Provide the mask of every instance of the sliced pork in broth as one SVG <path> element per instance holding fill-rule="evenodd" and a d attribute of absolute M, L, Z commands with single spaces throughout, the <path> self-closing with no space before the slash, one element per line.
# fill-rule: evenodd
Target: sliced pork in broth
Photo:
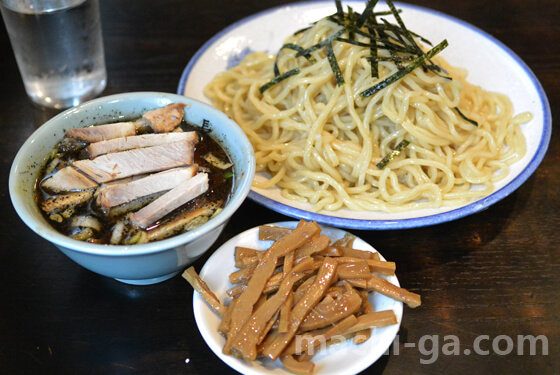
<path fill-rule="evenodd" d="M 184 104 L 173 104 L 151 111 L 135 120 L 68 130 L 64 138 L 51 153 L 36 184 L 36 196 L 38 204 L 47 219 L 60 232 L 73 238 L 94 243 L 123 244 L 143 243 L 162 239 L 191 230 L 204 223 L 219 212 L 227 202 L 232 189 L 233 177 L 232 165 L 225 151 L 207 134 L 200 128 L 184 121 Z"/>

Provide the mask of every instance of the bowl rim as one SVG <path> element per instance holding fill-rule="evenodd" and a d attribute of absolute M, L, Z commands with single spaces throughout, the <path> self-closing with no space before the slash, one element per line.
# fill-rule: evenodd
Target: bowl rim
<path fill-rule="evenodd" d="M 189 243 L 210 232 L 228 221 L 246 198 L 251 188 L 255 172 L 255 159 L 252 146 L 247 136 L 232 119 L 217 109 L 201 101 L 177 94 L 151 91 L 116 94 L 97 98 L 61 112 L 40 126 L 30 135 L 19 149 L 11 165 L 9 177 L 9 192 L 12 203 L 19 217 L 30 229 L 41 237 L 54 244 L 78 252 L 102 256 L 131 256 L 152 254 L 169 250 Z M 28 210 L 21 194 L 16 193 L 20 165 L 23 161 L 25 150 L 33 146 L 37 139 L 50 134 L 49 129 L 52 123 L 56 123 L 85 110 L 110 102 L 127 102 L 141 99 L 148 100 L 169 100 L 169 103 L 177 102 L 196 106 L 204 111 L 209 111 L 220 120 L 235 125 L 228 129 L 228 138 L 239 140 L 231 144 L 244 146 L 251 151 L 245 154 L 249 162 L 244 173 L 236 181 L 237 187 L 224 208 L 218 215 L 194 230 L 165 239 L 144 244 L 130 245 L 94 244 L 73 239 L 56 231 L 53 227 L 37 219 L 36 215 Z"/>

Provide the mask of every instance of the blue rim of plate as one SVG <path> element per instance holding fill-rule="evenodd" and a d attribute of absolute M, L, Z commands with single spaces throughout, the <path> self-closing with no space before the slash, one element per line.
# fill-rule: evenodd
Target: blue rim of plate
<path fill-rule="evenodd" d="M 414 9 L 441 17 L 463 26 L 486 38 L 509 55 L 522 69 L 530 79 L 538 94 L 543 114 L 543 131 L 536 153 L 522 172 L 506 185 L 488 196 L 461 207 L 448 211 L 436 214 L 405 219 L 371 220 L 345 218 L 308 211 L 284 204 L 264 196 L 251 190 L 248 197 L 254 201 L 276 212 L 298 219 L 314 220 L 321 223 L 344 228 L 362 230 L 390 230 L 415 228 L 434 225 L 456 220 L 474 214 L 487 208 L 508 196 L 521 186 L 535 171 L 545 156 L 551 136 L 552 124 L 551 109 L 544 89 L 536 76 L 525 62 L 512 50 L 496 38 L 475 26 L 467 22 L 441 12 L 427 8 L 409 4 L 394 2 L 397 7 Z M 275 7 L 244 18 L 227 27 L 208 40 L 195 54 L 184 69 L 179 82 L 177 93 L 183 95 L 189 75 L 200 58 L 219 38 L 231 31 L 255 19 L 287 7 L 295 7 L 313 4 L 323 5 L 332 3 L 332 1 L 304 1 Z"/>

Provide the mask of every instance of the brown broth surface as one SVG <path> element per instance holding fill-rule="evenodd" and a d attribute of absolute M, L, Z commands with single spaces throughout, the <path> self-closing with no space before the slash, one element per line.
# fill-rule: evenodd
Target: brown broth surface
<path fill-rule="evenodd" d="M 180 126 L 185 131 L 196 131 L 200 139 L 195 147 L 194 162 L 199 165 L 199 171 L 207 172 L 209 179 L 209 188 L 205 193 L 175 210 L 146 229 L 147 232 L 172 222 L 181 215 L 211 203 L 222 202 L 218 207 L 223 208 L 228 201 L 232 192 L 234 178 L 233 173 L 233 168 L 221 169 L 209 163 L 203 158 L 206 154 L 210 153 L 222 160 L 230 162 L 229 158 L 221 146 L 202 128 L 195 126 L 183 121 Z M 85 159 L 81 155 L 82 149 L 74 150 L 63 140 L 56 147 L 63 156 L 59 157 L 61 161 L 53 171 L 47 175 L 47 168 L 54 157 L 48 158 L 37 179 L 35 189 L 35 199 L 45 218 L 58 232 L 68 236 L 74 236 L 81 229 L 71 225 L 72 217 L 83 216 L 90 216 L 96 218 L 103 226 L 102 230 L 94 235 L 88 242 L 108 244 L 114 225 L 119 221 L 124 219 L 125 214 L 115 215 L 113 210 L 105 213 L 95 202 L 95 196 L 87 203 L 76 208 L 72 216 L 60 222 L 55 221 L 50 218 L 50 214 L 41 209 L 44 202 L 49 199 L 58 196 L 41 187 L 41 182 L 61 168 L 70 164 L 76 160 Z M 148 201 L 152 201 L 162 194 L 156 196 L 148 197 Z M 84 141 L 84 145 L 89 144 Z"/>

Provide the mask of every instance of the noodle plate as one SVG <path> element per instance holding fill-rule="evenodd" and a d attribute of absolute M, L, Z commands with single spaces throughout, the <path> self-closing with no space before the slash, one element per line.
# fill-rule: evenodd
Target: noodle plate
<path fill-rule="evenodd" d="M 430 59 L 443 73 L 421 67 L 370 96 L 364 97 L 361 93 L 402 69 L 402 63 L 391 58 L 392 51 L 378 50 L 378 78 L 372 76 L 370 48 L 335 40 L 331 45 L 345 84 L 338 84 L 324 47 L 311 52 L 312 60 L 299 56 L 296 50 L 282 49 L 277 57 L 261 52 L 249 54 L 235 67 L 216 76 L 204 91 L 216 107 L 232 117 L 246 133 L 254 147 L 258 172 L 270 175 L 266 182 L 255 181 L 253 185 L 262 189 L 278 186 L 284 197 L 312 205 L 314 211 L 342 209 L 399 212 L 417 209 L 458 206 L 493 193 L 496 182 L 508 176 L 510 166 L 526 154 L 526 143 L 519 126 L 532 118 L 528 112 L 514 115 L 513 106 L 506 95 L 486 91 L 466 82 L 467 71 L 449 65 L 439 56 Z M 325 17 L 306 30 L 289 37 L 284 43 L 309 48 L 339 32 L 342 26 Z M 275 78 L 274 63 L 281 73 L 298 68 L 299 72 L 261 92 L 261 87 Z M 384 167 L 378 166 L 385 156 L 395 154 Z M 370 41 L 362 35 L 356 35 L 355 39 L 363 44 Z M 403 141 L 409 142 L 400 152 L 394 152 Z"/>

